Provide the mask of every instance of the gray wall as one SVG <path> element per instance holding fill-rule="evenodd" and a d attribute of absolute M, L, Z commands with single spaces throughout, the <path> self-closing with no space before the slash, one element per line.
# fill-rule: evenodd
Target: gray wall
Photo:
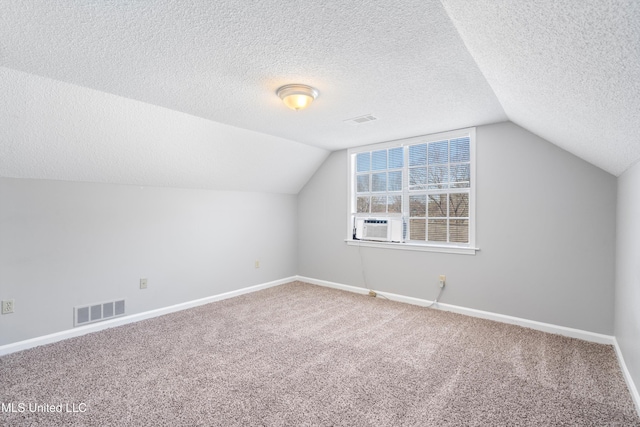
<path fill-rule="evenodd" d="M 437 296 L 438 274 L 447 274 L 447 286 L 441 302 L 605 334 L 613 334 L 615 224 L 616 182 L 615 177 L 566 152 L 510 122 L 477 127 L 477 245 L 481 250 L 474 256 L 346 246 L 347 182 L 347 151 L 333 152 L 298 195 L 298 273 L 304 276 L 431 300 Z M 363 261 L 367 285 L 363 283 L 360 255 Z"/>
<path fill-rule="evenodd" d="M 0 178 L 0 299 L 15 298 L 15 314 L 0 316 L 0 345 L 68 329 L 73 326 L 73 306 L 126 297 L 128 315 L 296 275 L 297 258 L 296 221 L 296 195 L 175 189 Z M 148 290 L 139 290 L 139 278 L 148 278 Z M 254 268 L 254 260 L 261 260 L 261 269 Z"/>
<path fill-rule="evenodd" d="M 616 264 L 615 313 L 615 334 L 626 365 L 637 388 L 640 386 L 640 224 L 640 164 L 637 164 L 618 178 L 618 190 Z"/>

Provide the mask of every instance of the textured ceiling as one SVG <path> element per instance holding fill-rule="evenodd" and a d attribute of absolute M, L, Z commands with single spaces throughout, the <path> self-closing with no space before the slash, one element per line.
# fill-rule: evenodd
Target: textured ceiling
<path fill-rule="evenodd" d="M 153 105 L 0 67 L 0 118 L 0 176 L 171 187 L 270 192 L 296 194 L 311 176 L 327 155 L 326 150 L 277 137 L 225 125 Z"/>
<path fill-rule="evenodd" d="M 297 192 L 330 150 L 483 124 L 511 120 L 616 175 L 640 156 L 638 140 L 638 3 L 595 1 L 514 1 L 408 0 L 395 2 L 282 0 L 277 2 L 217 1 L 39 1 L 5 0 L 0 3 L 0 73 L 2 77 L 0 107 L 0 131 L 0 176 L 285 192 Z M 285 108 L 274 91 L 286 83 L 305 83 L 319 88 L 320 96 L 308 110 L 296 113 Z M 343 120 L 370 113 L 379 119 L 357 126 Z M 266 163 L 264 153 L 278 153 Z"/>
<path fill-rule="evenodd" d="M 510 120 L 614 175 L 619 175 L 640 158 L 640 0 L 547 0 L 525 1 L 499 0 L 443 0 L 443 4 L 476 62 L 494 91 Z"/>
<path fill-rule="evenodd" d="M 40 1 L 8 0 L 0 5 L 0 65 L 157 105 L 234 126 L 274 135 L 332 150 L 377 141 L 506 120 L 502 107 L 473 61 L 439 1 L 412 0 L 403 2 L 286 0 L 276 2 L 235 0 L 157 1 Z M 306 83 L 321 91 L 314 108 L 297 114 L 284 108 L 274 91 L 286 83 Z M 372 113 L 380 120 L 357 128 L 342 121 L 346 119 Z"/>

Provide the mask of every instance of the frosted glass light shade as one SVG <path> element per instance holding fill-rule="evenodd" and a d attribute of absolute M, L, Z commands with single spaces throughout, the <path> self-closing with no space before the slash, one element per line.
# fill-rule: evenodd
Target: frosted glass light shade
<path fill-rule="evenodd" d="M 291 85 L 286 85 L 279 88 L 276 93 L 283 101 L 286 106 L 296 111 L 303 109 L 309 106 L 318 95 L 318 91 L 310 86 L 298 84 L 289 84 Z"/>

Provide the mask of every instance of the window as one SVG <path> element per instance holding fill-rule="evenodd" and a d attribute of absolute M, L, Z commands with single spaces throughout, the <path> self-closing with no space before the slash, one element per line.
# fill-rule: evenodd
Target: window
<path fill-rule="evenodd" d="M 475 128 L 349 149 L 350 169 L 349 173 L 350 199 L 348 242 L 353 243 L 355 238 L 354 228 L 357 218 L 401 217 L 403 226 L 403 237 L 401 243 L 372 243 L 372 245 L 392 246 L 409 249 L 436 250 L 461 253 L 475 253 L 474 243 L 475 165 Z"/>

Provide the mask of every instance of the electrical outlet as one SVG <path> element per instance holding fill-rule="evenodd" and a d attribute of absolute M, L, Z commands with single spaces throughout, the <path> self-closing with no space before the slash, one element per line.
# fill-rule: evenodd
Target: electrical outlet
<path fill-rule="evenodd" d="M 260 261 L 258 260 L 256 260 L 254 265 L 256 269 L 260 268 Z"/>
<path fill-rule="evenodd" d="M 143 277 L 140 281 L 139 286 L 140 284 L 140 289 L 147 289 L 148 283 L 148 279 L 144 278 Z"/>
<path fill-rule="evenodd" d="M 444 275 L 440 275 L 439 278 L 439 287 L 442 288 L 445 286 L 446 280 L 446 276 Z"/>
<path fill-rule="evenodd" d="M 1 313 L 4 314 L 9 314 L 14 312 L 14 300 L 12 299 L 10 300 L 3 300 L 1 304 L 2 304 Z"/>

